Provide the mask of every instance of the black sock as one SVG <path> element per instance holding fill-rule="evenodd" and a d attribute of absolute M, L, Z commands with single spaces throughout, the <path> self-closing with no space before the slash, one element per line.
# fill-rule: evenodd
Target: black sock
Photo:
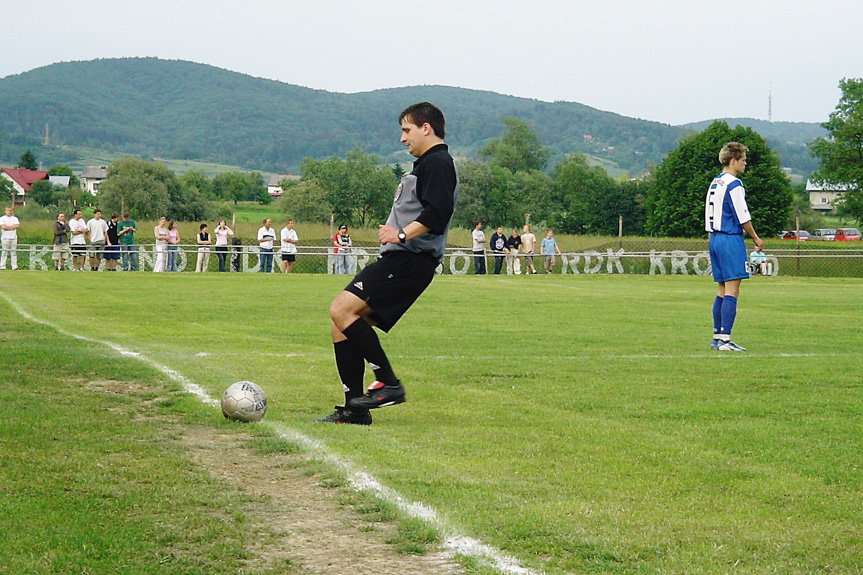
<path fill-rule="evenodd" d="M 349 340 L 333 343 L 337 369 L 342 382 L 345 398 L 345 406 L 350 399 L 364 396 L 364 391 L 363 378 L 365 370 L 365 360 L 357 347 Z"/>
<path fill-rule="evenodd" d="M 398 385 L 398 380 L 395 376 L 388 360 L 380 344 L 379 339 L 373 328 L 364 319 L 359 318 L 345 329 L 342 332 L 357 348 L 373 370 L 377 380 L 389 385 Z"/>

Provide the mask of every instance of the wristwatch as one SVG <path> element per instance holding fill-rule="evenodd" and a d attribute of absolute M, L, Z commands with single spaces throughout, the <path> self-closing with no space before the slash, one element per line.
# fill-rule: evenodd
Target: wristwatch
<path fill-rule="evenodd" d="M 406 239 L 406 234 L 403 229 L 399 229 L 397 237 L 401 243 L 405 243 L 407 238 Z"/>

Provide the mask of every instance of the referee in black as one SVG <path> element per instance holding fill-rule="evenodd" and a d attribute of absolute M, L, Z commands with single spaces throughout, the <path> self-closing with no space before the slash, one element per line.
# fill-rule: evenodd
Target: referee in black
<path fill-rule="evenodd" d="M 369 410 L 405 402 L 405 392 L 400 380 L 396 377 L 373 326 L 387 333 L 429 285 L 442 258 L 459 187 L 456 167 L 445 143 L 445 120 L 441 111 L 431 103 L 424 102 L 411 105 L 400 114 L 401 141 L 416 159 L 412 171 L 400 180 L 386 224 L 379 227 L 380 259 L 364 268 L 335 298 L 330 307 L 331 327 L 336 364 L 345 394 L 345 406 L 336 406 L 335 412 L 315 421 L 368 425 L 373 422 Z M 364 395 L 363 382 L 366 361 L 375 374 L 375 380 Z"/>

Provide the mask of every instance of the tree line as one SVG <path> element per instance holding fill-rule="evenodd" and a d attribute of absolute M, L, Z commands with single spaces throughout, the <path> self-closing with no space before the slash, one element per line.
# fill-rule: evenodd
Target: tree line
<path fill-rule="evenodd" d="M 753 129 L 717 121 L 682 140 L 645 178 L 611 178 L 601 166 L 592 165 L 584 154 L 572 153 L 548 169 L 551 152 L 525 120 L 504 116 L 502 136 L 490 139 L 471 157 L 458 159 L 460 190 L 453 224 L 470 229 L 477 220 L 507 228 L 520 227 L 528 218 L 534 225 L 553 227 L 558 233 L 616 235 L 621 218 L 625 235 L 696 237 L 703 235 L 703 204 L 707 186 L 720 170 L 717 155 L 724 142 L 737 141 L 749 147 L 747 171 L 741 175 L 752 216 L 762 234 L 769 235 L 786 228 L 803 201 L 797 203 L 790 182 L 781 169 L 777 155 Z M 161 163 L 129 158 L 113 161 L 94 201 L 105 211 L 119 211 L 122 206 L 139 218 L 156 218 L 163 215 L 182 221 L 213 218 L 213 200 L 271 202 L 260 172 L 227 172 L 210 178 L 198 170 L 178 176 Z M 398 181 L 404 173 L 403 166 L 382 164 L 376 156 L 356 148 L 342 157 L 303 160 L 300 179 L 281 182 L 283 193 L 274 208 L 300 221 L 327 222 L 332 218 L 356 226 L 372 226 L 386 219 Z M 816 140 L 810 147 L 821 165 L 813 178 L 851 186 L 839 206 L 841 213 L 861 221 L 863 211 L 863 80 L 843 80 L 841 102 L 824 126 L 831 136 Z M 60 190 L 39 181 L 29 197 L 43 206 L 59 206 L 80 201 L 80 188 Z M 53 173 L 72 175 L 68 168 L 56 166 Z M 28 163 L 36 158 L 22 156 Z"/>

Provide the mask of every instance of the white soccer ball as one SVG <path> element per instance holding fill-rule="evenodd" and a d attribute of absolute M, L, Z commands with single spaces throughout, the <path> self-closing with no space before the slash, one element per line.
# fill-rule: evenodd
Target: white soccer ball
<path fill-rule="evenodd" d="M 267 408 L 267 398 L 264 392 L 257 384 L 247 381 L 240 381 L 230 385 L 225 391 L 222 397 L 221 404 L 223 414 L 226 418 L 244 422 L 256 422 L 262 420 Z"/>

